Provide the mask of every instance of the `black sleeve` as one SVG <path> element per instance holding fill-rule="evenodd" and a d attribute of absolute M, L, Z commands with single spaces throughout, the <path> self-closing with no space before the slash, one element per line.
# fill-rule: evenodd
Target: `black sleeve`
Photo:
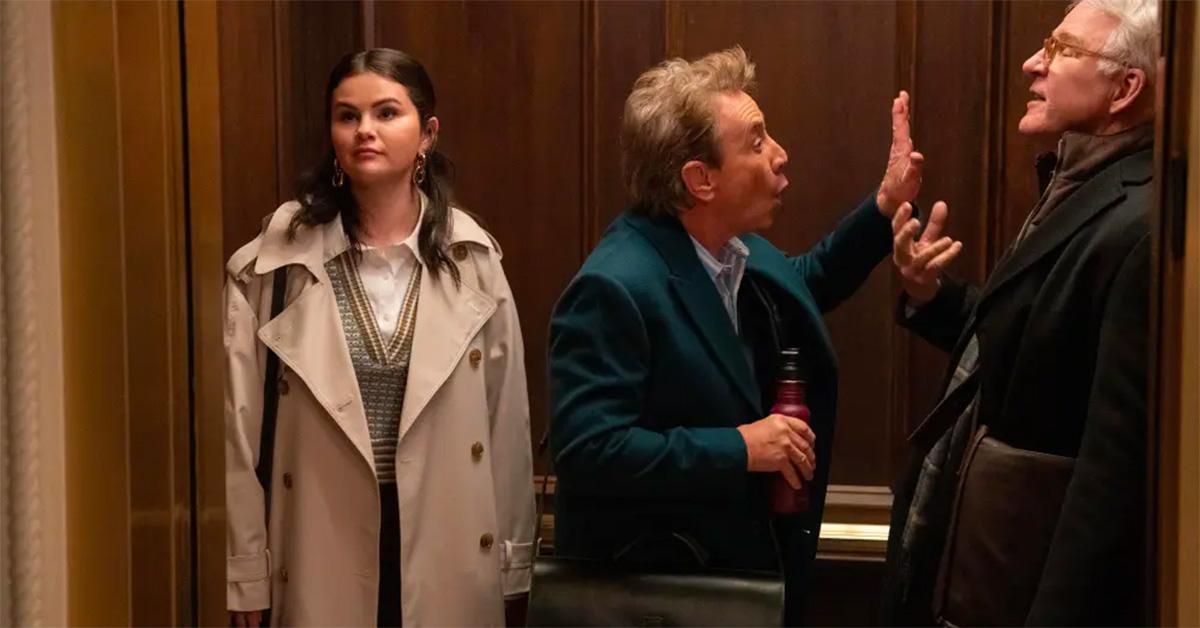
<path fill-rule="evenodd" d="M 954 278 L 943 275 L 942 285 L 934 299 L 920 306 L 911 305 L 906 294 L 902 294 L 897 310 L 897 323 L 944 351 L 949 352 L 953 350 L 965 327 L 969 316 L 978 297 L 978 289 Z"/>

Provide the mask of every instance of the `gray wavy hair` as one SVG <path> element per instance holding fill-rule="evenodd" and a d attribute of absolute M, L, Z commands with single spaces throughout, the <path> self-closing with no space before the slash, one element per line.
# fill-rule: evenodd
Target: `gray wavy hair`
<path fill-rule="evenodd" d="M 716 94 L 754 90 L 755 68 L 741 46 L 709 54 L 691 62 L 678 58 L 669 59 L 642 73 L 637 79 L 625 103 L 620 138 L 624 182 L 634 200 L 643 211 L 676 215 L 680 208 L 689 206 L 691 199 L 682 179 L 681 168 L 690 160 L 700 160 L 719 167 L 720 161 L 714 134 L 715 116 L 713 101 Z"/>

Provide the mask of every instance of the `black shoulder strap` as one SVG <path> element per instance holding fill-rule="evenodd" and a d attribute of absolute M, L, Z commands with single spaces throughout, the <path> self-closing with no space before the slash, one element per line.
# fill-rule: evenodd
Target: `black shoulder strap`
<path fill-rule="evenodd" d="M 260 435 L 259 458 L 255 473 L 264 491 L 266 516 L 269 522 L 271 488 L 276 420 L 278 405 L 280 366 L 278 355 L 268 349 L 263 391 L 263 412 Z M 272 288 L 271 319 L 277 317 L 283 309 L 287 279 L 287 266 L 276 269 L 273 277 Z"/>

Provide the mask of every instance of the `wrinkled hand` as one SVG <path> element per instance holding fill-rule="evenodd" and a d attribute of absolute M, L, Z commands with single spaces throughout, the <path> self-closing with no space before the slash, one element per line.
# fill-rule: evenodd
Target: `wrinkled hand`
<path fill-rule="evenodd" d="M 230 624 L 237 628 L 259 628 L 262 622 L 263 616 L 263 611 L 229 611 L 230 617 Z"/>
<path fill-rule="evenodd" d="M 920 190 L 922 179 L 923 154 L 915 151 L 910 132 L 909 107 L 909 94 L 902 90 L 893 102 L 891 111 L 892 123 L 892 140 L 886 170 L 877 195 L 877 204 L 884 215 L 892 218 L 901 204 L 912 201 Z"/>
<path fill-rule="evenodd" d="M 746 443 L 748 458 L 748 472 L 781 472 L 793 489 L 802 488 L 801 476 L 805 480 L 812 480 L 816 459 L 813 447 L 816 436 L 805 422 L 793 417 L 777 414 L 773 414 L 765 418 L 737 428 Z"/>
<path fill-rule="evenodd" d="M 894 238 L 893 259 L 900 274 L 902 283 L 912 302 L 916 305 L 921 305 L 933 299 L 939 289 L 941 271 L 962 251 L 962 243 L 949 237 L 939 237 L 944 227 L 948 212 L 946 202 L 938 201 L 933 207 L 927 226 L 918 239 L 917 234 L 921 227 L 920 222 L 912 216 L 912 206 L 907 202 L 900 206 L 892 221 Z"/>

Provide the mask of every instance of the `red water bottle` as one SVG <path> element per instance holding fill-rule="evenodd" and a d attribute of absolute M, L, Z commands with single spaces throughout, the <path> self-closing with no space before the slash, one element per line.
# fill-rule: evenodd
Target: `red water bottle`
<path fill-rule="evenodd" d="M 794 348 L 782 349 L 779 375 L 777 380 L 775 402 L 769 412 L 793 417 L 808 423 L 811 415 L 805 401 L 806 383 L 800 365 L 799 350 Z M 807 511 L 809 504 L 807 484 L 803 484 L 799 490 L 793 489 L 781 473 L 771 478 L 769 494 L 770 507 L 773 512 L 779 514 L 795 514 Z"/>

